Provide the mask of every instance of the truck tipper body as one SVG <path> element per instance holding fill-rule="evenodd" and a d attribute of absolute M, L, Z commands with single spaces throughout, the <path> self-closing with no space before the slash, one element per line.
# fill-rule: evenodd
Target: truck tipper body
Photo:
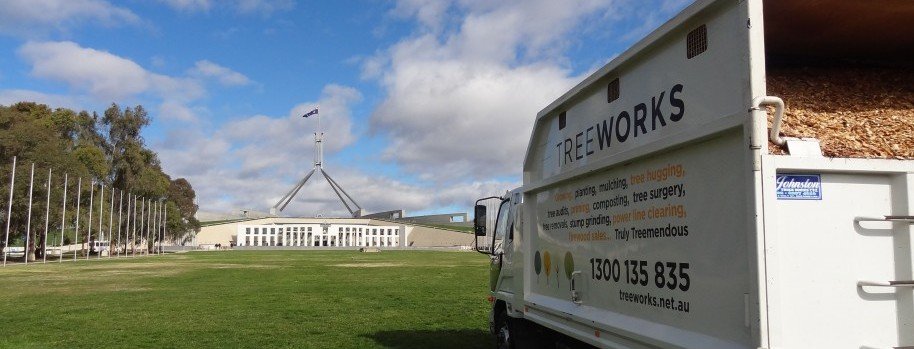
<path fill-rule="evenodd" d="M 914 8 L 896 1 L 853 2 L 843 1 L 722 0 L 698 1 L 542 110 L 537 116 L 523 163 L 523 186 L 503 197 L 486 236 L 485 206 L 476 206 L 477 238 L 485 241 L 481 250 L 492 255 L 492 327 L 500 346 L 509 347 L 538 335 L 538 342 L 613 348 L 914 348 L 914 260 L 911 242 L 914 207 L 914 160 L 823 157 L 823 145 L 813 139 L 789 139 L 780 132 L 786 101 L 766 93 L 766 71 L 784 65 L 817 64 L 840 70 L 846 65 L 909 66 L 914 59 Z"/>

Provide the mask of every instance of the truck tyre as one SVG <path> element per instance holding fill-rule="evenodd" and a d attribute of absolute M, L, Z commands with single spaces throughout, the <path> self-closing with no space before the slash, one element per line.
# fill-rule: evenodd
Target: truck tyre
<path fill-rule="evenodd" d="M 496 314 L 495 321 L 495 329 L 496 349 L 515 349 L 516 347 L 515 343 L 514 332 L 510 324 L 510 320 L 505 311 L 501 310 Z"/>

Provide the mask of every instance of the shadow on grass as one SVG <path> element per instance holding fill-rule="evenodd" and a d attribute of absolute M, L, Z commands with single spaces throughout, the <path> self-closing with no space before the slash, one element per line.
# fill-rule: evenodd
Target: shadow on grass
<path fill-rule="evenodd" d="M 438 348 L 445 349 L 456 348 L 490 348 L 494 347 L 494 340 L 487 331 L 475 329 L 463 329 L 459 330 L 404 330 L 382 331 L 364 336 L 373 340 L 384 347 L 392 349 L 415 349 Z"/>

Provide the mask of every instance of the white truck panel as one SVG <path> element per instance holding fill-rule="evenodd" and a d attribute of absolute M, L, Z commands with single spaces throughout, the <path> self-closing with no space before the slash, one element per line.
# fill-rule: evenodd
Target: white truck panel
<path fill-rule="evenodd" d="M 744 232 L 747 178 L 737 170 L 745 167 L 741 128 L 707 141 L 583 178 L 539 192 L 525 206 L 536 215 L 530 228 L 536 229 L 527 256 L 541 255 L 539 267 L 529 268 L 525 278 L 531 285 L 528 300 L 539 298 L 539 303 L 549 309 L 562 309 L 581 317 L 581 322 L 592 324 L 591 332 L 625 333 L 628 337 L 669 347 L 753 348 L 747 316 L 747 296 L 751 293 L 747 236 Z M 570 286 L 571 272 L 582 273 L 576 279 L 581 305 L 572 303 Z M 643 325 L 632 327 L 631 317 L 641 318 Z M 531 312 L 539 312 L 539 307 L 531 303 Z"/>
<path fill-rule="evenodd" d="M 911 215 L 914 181 L 914 164 L 906 161 L 800 158 L 780 156 L 765 156 L 765 202 L 767 277 L 771 346 L 775 348 L 885 348 L 900 347 L 914 343 L 914 305 L 911 288 L 857 286 L 858 281 L 912 280 L 911 224 L 903 222 L 871 221 L 854 220 L 861 218 L 881 218 L 887 215 Z M 786 174 L 821 176 L 820 199 L 798 200 L 779 198 L 777 176 Z"/>
<path fill-rule="evenodd" d="M 527 181 L 532 183 L 593 164 L 620 154 L 642 149 L 652 143 L 669 143 L 672 136 L 693 129 L 706 127 L 730 115 L 746 113 L 752 95 L 748 78 L 750 73 L 747 19 L 748 11 L 745 2 L 728 1 L 714 3 L 703 1 L 692 6 L 697 13 L 679 26 L 660 36 L 625 64 L 613 67 L 602 77 L 590 82 L 573 96 L 563 98 L 564 102 L 540 114 L 532 136 L 524 169 Z M 692 58 L 687 58 L 687 34 L 703 25 L 706 29 L 708 50 Z M 615 78 L 619 79 L 619 98 L 608 103 L 607 85 Z M 567 125 L 559 131 L 559 115 L 565 111 Z"/>

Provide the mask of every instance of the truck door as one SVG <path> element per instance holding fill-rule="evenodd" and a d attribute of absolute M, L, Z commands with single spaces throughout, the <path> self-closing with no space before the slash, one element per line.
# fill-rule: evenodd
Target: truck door
<path fill-rule="evenodd" d="M 879 160 L 820 159 L 786 157 L 766 157 L 765 164 L 766 256 L 768 269 L 770 348 L 911 348 L 914 344 L 914 302 L 912 298 L 912 205 L 914 197 L 914 175 L 898 168 L 898 162 Z"/>
<path fill-rule="evenodd" d="M 505 259 L 510 257 L 512 246 L 510 246 L 511 239 L 509 239 L 509 230 L 513 229 L 513 218 L 511 200 L 507 199 L 500 204 L 498 211 L 495 228 L 493 234 L 492 251 L 490 273 L 490 287 L 492 291 L 500 291 L 500 285 L 504 284 L 504 277 L 503 272 L 511 268 L 504 269 L 504 263 Z M 509 255 L 506 256 L 506 250 Z"/>

